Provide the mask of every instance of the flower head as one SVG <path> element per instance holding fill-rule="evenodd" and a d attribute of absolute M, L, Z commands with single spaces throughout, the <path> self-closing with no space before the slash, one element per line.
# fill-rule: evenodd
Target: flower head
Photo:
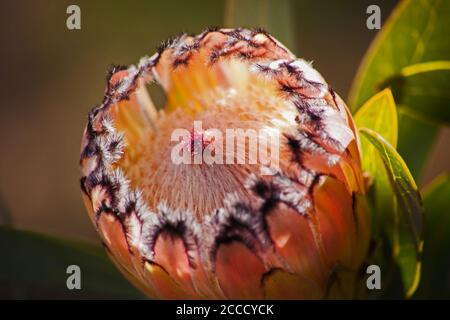
<path fill-rule="evenodd" d="M 344 103 L 311 64 L 296 57 L 273 37 L 261 30 L 231 29 L 209 29 L 196 36 L 182 35 L 168 41 L 151 57 L 143 57 L 138 65 L 113 69 L 109 77 L 103 102 L 90 112 L 82 143 L 81 159 L 83 195 L 88 212 L 111 256 L 123 273 L 137 286 L 153 298 L 307 298 L 350 297 L 354 294 L 367 250 L 369 237 L 369 218 L 365 206 L 358 140 L 352 118 Z M 156 81 L 166 91 L 167 101 L 162 111 L 155 108 L 146 90 L 146 83 Z M 186 152 L 181 156 L 192 162 L 174 161 L 175 148 Z M 176 129 L 189 133 L 178 141 L 173 139 Z M 249 132 L 266 132 L 255 140 L 248 136 Z M 257 155 L 250 141 L 258 141 Z M 271 144 L 273 137 L 278 137 L 277 143 Z"/>

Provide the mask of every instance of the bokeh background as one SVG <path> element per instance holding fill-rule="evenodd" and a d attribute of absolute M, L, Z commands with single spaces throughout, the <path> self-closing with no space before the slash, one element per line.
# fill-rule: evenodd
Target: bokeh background
<path fill-rule="evenodd" d="M 0 118 L 0 202 L 10 216 L 1 218 L 15 226 L 59 235 L 98 239 L 82 204 L 79 187 L 79 169 L 78 165 L 80 142 L 88 111 L 102 100 L 107 69 L 112 64 L 136 64 L 141 56 L 153 54 L 157 45 L 170 36 L 183 31 L 196 33 L 208 26 L 223 26 L 227 9 L 224 1 L 190 1 L 174 0 L 152 1 L 42 1 L 9 1 L 2 4 L 0 27 L 2 42 L 0 53 L 1 69 L 0 89 L 1 93 Z M 290 19 L 295 31 L 294 35 L 275 34 L 279 39 L 296 43 L 292 49 L 299 57 L 314 61 L 314 65 L 341 96 L 345 98 L 362 57 L 376 34 L 376 30 L 366 29 L 366 7 L 371 4 L 380 5 L 383 23 L 398 2 L 394 0 L 378 1 L 355 0 L 351 1 L 299 0 L 292 2 L 289 12 L 281 13 L 280 19 Z M 419 184 L 423 185 L 442 171 L 450 168 L 450 133 L 447 128 L 441 132 Z M 66 7 L 75 3 L 81 7 L 81 30 L 67 30 L 66 25 Z M 154 93 L 159 100 L 161 94 L 155 88 Z M 258 6 L 253 19 L 258 19 Z"/>

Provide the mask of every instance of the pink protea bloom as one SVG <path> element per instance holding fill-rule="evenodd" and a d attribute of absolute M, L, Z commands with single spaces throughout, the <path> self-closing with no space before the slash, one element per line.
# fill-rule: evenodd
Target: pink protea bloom
<path fill-rule="evenodd" d="M 112 258 L 127 278 L 152 298 L 222 299 L 351 298 L 358 292 L 370 235 L 369 216 L 365 205 L 358 139 L 352 118 L 345 104 L 309 63 L 296 57 L 273 37 L 261 30 L 231 29 L 209 29 L 196 36 L 182 35 L 167 42 L 151 57 L 144 57 L 137 66 L 114 68 L 109 77 L 103 102 L 90 112 L 82 143 L 81 160 L 83 197 L 90 216 Z M 258 163 L 245 162 L 251 155 L 248 146 L 236 154 L 224 151 L 234 163 L 214 164 L 175 164 L 171 156 L 174 145 L 170 135 L 178 128 L 189 130 L 192 154 L 211 145 L 221 150 L 222 144 L 208 136 L 212 127 L 223 132 L 227 129 L 264 129 L 280 136 L 277 159 L 270 153 Z M 167 105 L 159 111 L 155 108 L 144 86 L 153 80 L 161 85 L 167 94 Z M 192 129 L 194 121 L 202 121 L 202 131 Z M 271 166 L 272 160 L 278 160 L 276 168 Z"/>

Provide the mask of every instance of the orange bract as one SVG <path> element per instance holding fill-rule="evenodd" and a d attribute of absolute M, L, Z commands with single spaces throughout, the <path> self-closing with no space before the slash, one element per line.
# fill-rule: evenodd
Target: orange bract
<path fill-rule="evenodd" d="M 207 30 L 197 36 L 182 35 L 168 42 L 152 57 L 141 59 L 139 65 L 114 70 L 109 78 L 103 103 L 91 111 L 83 139 L 81 157 L 83 195 L 90 215 L 109 252 L 127 278 L 153 298 L 303 299 L 354 296 L 359 279 L 359 272 L 366 256 L 369 237 L 369 218 L 362 195 L 365 191 L 361 171 L 359 146 L 353 121 L 344 103 L 310 64 L 296 57 L 266 32 L 259 30 L 233 29 Z M 176 164 L 170 159 L 173 148 L 172 132 L 180 128 L 192 131 L 193 121 L 201 121 L 204 132 L 193 132 L 192 139 L 220 146 L 216 140 L 202 140 L 211 129 L 224 133 L 227 129 L 266 130 L 280 136 L 278 167 L 238 160 L 248 160 L 251 152 L 247 147 L 239 154 L 223 154 L 235 161 L 230 164 Z M 163 110 L 156 111 L 144 85 L 150 81 L 157 81 L 167 93 L 167 104 Z M 345 279 L 348 285 L 342 286 L 338 279 Z M 274 160 L 271 152 L 265 160 Z"/>

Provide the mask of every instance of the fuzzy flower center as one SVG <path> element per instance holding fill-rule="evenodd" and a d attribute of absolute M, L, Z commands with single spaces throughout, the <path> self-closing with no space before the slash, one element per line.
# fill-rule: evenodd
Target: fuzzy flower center
<path fill-rule="evenodd" d="M 251 73 L 240 61 L 228 61 L 212 66 L 207 65 L 206 55 L 200 55 L 190 60 L 188 65 L 178 66 L 170 75 L 170 86 L 166 86 L 168 101 L 164 109 L 153 120 L 153 124 L 140 128 L 139 138 L 127 147 L 120 166 L 134 185 L 142 191 L 145 199 L 150 208 L 155 209 L 160 202 L 193 212 L 198 219 L 224 206 L 224 200 L 227 194 L 236 194 L 240 197 L 249 198 L 250 196 L 244 185 L 250 173 L 259 173 L 262 166 L 285 165 L 286 159 L 280 159 L 280 145 L 287 145 L 279 142 L 284 137 L 280 134 L 286 128 L 295 126 L 295 106 L 287 103 L 276 94 L 274 86 L 261 77 Z M 175 135 L 182 130 L 189 133 L 188 139 Z M 173 157 L 180 157 L 191 161 L 178 161 Z M 227 79 L 222 77 L 224 73 L 228 73 Z M 125 132 L 132 129 L 125 127 Z"/>

